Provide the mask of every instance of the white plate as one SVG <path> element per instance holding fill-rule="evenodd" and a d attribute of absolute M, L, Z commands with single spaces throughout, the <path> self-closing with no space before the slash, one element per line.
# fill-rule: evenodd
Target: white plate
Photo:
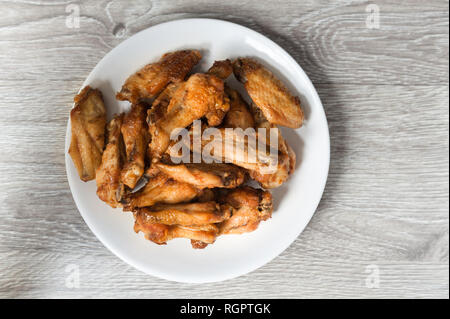
<path fill-rule="evenodd" d="M 296 152 L 298 160 L 296 172 L 285 185 L 273 191 L 275 209 L 272 218 L 262 223 L 256 231 L 241 235 L 228 235 L 219 237 L 215 243 L 202 250 L 194 250 L 187 239 L 176 239 L 161 247 L 144 239 L 142 234 L 136 234 L 133 230 L 133 215 L 109 207 L 97 198 L 95 180 L 85 183 L 80 180 L 70 157 L 67 153 L 70 141 L 70 121 L 68 125 L 66 137 L 66 167 L 69 184 L 76 204 L 86 223 L 102 243 L 124 261 L 144 272 L 165 279 L 182 282 L 199 283 L 221 281 L 242 275 L 261 267 L 281 253 L 298 237 L 310 220 L 318 205 L 324 189 L 328 173 L 330 152 L 328 127 L 323 107 L 316 91 L 304 71 L 286 51 L 264 36 L 247 28 L 228 22 L 209 19 L 187 19 L 169 22 L 151 27 L 131 37 L 109 52 L 96 66 L 83 84 L 102 90 L 110 119 L 112 114 L 129 109 L 128 103 L 115 101 L 115 94 L 128 76 L 149 62 L 156 61 L 165 52 L 188 48 L 201 49 L 203 56 L 199 68 L 204 71 L 216 60 L 241 56 L 253 56 L 264 62 L 274 73 L 281 77 L 290 89 L 300 96 L 306 119 L 304 126 L 298 130 L 283 129 L 284 136 Z"/>

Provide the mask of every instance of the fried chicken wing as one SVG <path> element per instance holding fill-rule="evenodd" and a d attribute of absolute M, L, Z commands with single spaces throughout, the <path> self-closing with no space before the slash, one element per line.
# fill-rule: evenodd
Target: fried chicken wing
<path fill-rule="evenodd" d="M 225 91 L 230 99 L 230 110 L 226 115 L 222 124 L 223 127 L 238 128 L 246 129 L 254 126 L 254 120 L 252 115 L 249 110 L 246 102 L 245 102 L 237 91 L 226 86 Z"/>
<path fill-rule="evenodd" d="M 247 107 L 245 102 L 237 91 L 231 88 L 225 84 L 225 94 L 229 97 L 230 101 L 230 108 L 226 115 L 222 124 L 223 127 L 240 127 L 242 128 L 253 127 L 253 118 Z M 233 71 L 233 66 L 230 60 L 226 59 L 227 60 L 215 61 L 214 63 L 208 71 L 207 73 L 214 75 L 224 80 L 230 76 Z"/>
<path fill-rule="evenodd" d="M 188 226 L 170 225 L 147 223 L 138 216 L 135 220 L 135 224 L 134 229 L 136 233 L 143 232 L 146 239 L 147 239 L 157 244 L 163 245 L 167 243 L 167 241 L 177 238 L 186 238 L 206 244 L 213 244 L 219 232 L 218 228 L 215 224 L 211 224 L 200 226 Z"/>
<path fill-rule="evenodd" d="M 275 188 L 281 186 L 289 177 L 295 171 L 296 155 L 292 149 L 282 137 L 280 137 L 279 146 L 280 151 L 277 168 L 273 173 L 266 174 L 256 170 L 249 170 L 250 177 L 259 182 L 261 186 L 267 189 Z"/>
<path fill-rule="evenodd" d="M 195 50 L 182 50 L 164 54 L 158 62 L 149 64 L 145 66 L 126 80 L 120 92 L 115 96 L 119 100 L 127 100 L 134 104 L 143 99 L 154 98 L 171 82 L 182 82 L 188 73 L 201 59 L 201 55 L 199 51 Z"/>
<path fill-rule="evenodd" d="M 178 182 L 161 173 L 159 173 L 154 176 L 150 177 L 148 182 L 142 189 L 135 193 L 130 194 L 126 196 L 124 207 L 127 210 L 133 210 L 136 208 L 150 206 L 154 205 L 158 203 L 173 204 L 190 201 L 202 193 L 202 191 L 187 183 Z"/>
<path fill-rule="evenodd" d="M 136 211 L 136 216 L 146 223 L 156 223 L 168 225 L 197 226 L 201 226 L 207 224 L 223 222 L 231 216 L 231 209 L 221 209 L 220 205 L 213 201 L 209 201 L 211 202 L 179 204 L 160 204 L 149 207 L 138 208 Z"/>
<path fill-rule="evenodd" d="M 155 164 L 163 173 L 175 180 L 193 185 L 198 189 L 209 188 L 214 188 L 218 187 L 223 188 L 234 188 L 242 184 L 245 178 L 245 172 L 241 169 L 235 166 L 229 164 L 215 163 L 208 164 L 202 163 L 170 164 L 160 162 Z"/>
<path fill-rule="evenodd" d="M 121 129 L 125 146 L 127 158 L 127 161 L 124 166 L 121 173 L 121 181 L 132 190 L 145 171 L 145 158 L 148 141 L 148 130 L 146 122 L 146 105 L 142 103 L 138 104 L 132 105 L 131 109 L 124 117 Z"/>
<path fill-rule="evenodd" d="M 278 159 L 279 153 L 276 148 L 272 148 L 266 140 L 261 137 L 261 146 L 258 146 L 259 134 L 253 129 L 249 131 L 238 131 L 227 128 L 222 127 L 217 128 L 216 135 L 209 138 L 202 138 L 200 141 L 202 150 L 204 155 L 220 162 L 231 163 L 237 166 L 250 170 L 255 170 L 262 173 L 275 171 L 278 164 Z M 193 151 L 193 129 L 191 129 L 189 139 L 189 145 L 185 145 Z M 205 130 L 209 127 L 202 125 L 200 136 L 203 136 Z M 176 156 L 176 151 L 171 149 L 168 151 L 171 155 Z M 204 152 L 204 148 L 208 148 L 211 152 Z M 250 144 L 249 140 L 256 141 Z M 188 143 L 188 141 L 180 141 L 183 143 Z"/>
<path fill-rule="evenodd" d="M 272 201 L 272 197 L 269 192 L 258 189 L 254 189 L 250 187 L 242 187 L 230 191 L 225 197 L 224 202 L 232 207 L 232 217 L 219 224 L 220 234 L 239 234 L 254 231 L 258 226 L 260 222 L 266 220 L 271 217 L 273 209 Z M 227 207 L 229 206 L 223 205 L 221 207 Z"/>
<path fill-rule="evenodd" d="M 230 109 L 229 100 L 224 93 L 224 84 L 223 80 L 213 75 L 197 73 L 193 75 L 182 85 L 178 89 L 175 93 L 167 109 L 167 116 L 171 125 L 176 124 L 170 117 L 175 116 L 179 121 L 182 114 L 188 117 L 181 123 L 188 123 L 185 125 L 176 127 L 185 127 L 193 122 L 193 120 L 198 119 L 204 115 L 207 119 L 210 126 L 215 126 L 220 124 L 225 114 Z"/>
<path fill-rule="evenodd" d="M 213 65 L 210 68 L 207 73 L 210 74 L 214 75 L 224 80 L 230 76 L 233 71 L 233 67 L 231 61 L 228 59 L 225 60 L 215 61 Z"/>
<path fill-rule="evenodd" d="M 102 93 L 98 90 L 87 86 L 74 98 L 75 106 L 71 111 L 70 115 L 71 125 L 71 143 L 68 151 L 79 174 L 81 180 L 86 181 L 94 179 L 96 170 L 101 162 L 104 145 L 104 136 L 106 121 L 106 111 L 102 97 Z"/>
<path fill-rule="evenodd" d="M 120 201 L 124 191 L 123 185 L 120 181 L 120 175 L 123 164 L 125 160 L 125 154 L 123 142 L 121 134 L 121 127 L 123 119 L 123 113 L 114 117 L 107 126 L 107 144 L 102 156 L 102 160 L 101 164 L 97 169 L 96 173 L 97 193 L 98 197 L 109 205 L 114 208 L 122 206 Z"/>
<path fill-rule="evenodd" d="M 250 177 L 260 183 L 262 187 L 266 189 L 270 189 L 275 188 L 280 186 L 289 178 L 290 174 L 290 158 L 282 154 L 279 159 L 279 164 L 275 172 L 268 174 L 262 173 L 256 170 L 249 170 Z"/>
<path fill-rule="evenodd" d="M 210 244 L 214 243 L 219 233 L 219 230 L 217 226 L 213 224 L 206 224 L 208 225 L 196 226 L 171 226 L 171 229 L 169 233 L 171 237 L 171 239 L 176 238 L 185 238 L 200 241 L 206 244 Z"/>
<path fill-rule="evenodd" d="M 167 111 L 167 108 L 174 94 L 180 85 L 180 83 L 171 83 L 159 94 L 152 104 L 151 108 L 148 109 L 147 114 L 147 123 L 149 126 L 156 123 L 160 119 L 164 117 Z"/>
<path fill-rule="evenodd" d="M 296 157 L 295 153 L 283 137 L 278 127 L 274 124 L 269 123 L 262 113 L 261 110 L 252 104 L 251 108 L 256 124 L 256 128 L 263 128 L 267 130 L 266 136 L 269 136 L 269 129 L 276 129 L 278 137 L 278 150 L 279 148 L 278 164 L 276 169 L 273 173 L 266 174 L 257 170 L 249 170 L 250 177 L 259 182 L 261 186 L 267 189 L 274 188 L 281 186 L 295 170 L 296 161 Z"/>
<path fill-rule="evenodd" d="M 304 115 L 301 108 L 299 98 L 292 95 L 281 81 L 273 75 L 273 73 L 267 69 L 258 62 L 249 58 L 239 58 L 233 62 L 233 70 L 236 77 L 239 81 L 243 83 L 248 93 L 257 106 L 261 109 L 264 115 L 270 123 L 276 124 L 292 128 L 299 128 L 302 124 L 304 119 Z"/>
<path fill-rule="evenodd" d="M 164 245 L 169 239 L 170 241 L 169 235 L 169 231 L 171 226 L 161 224 L 147 223 L 143 223 L 139 217 L 140 216 L 135 216 L 134 231 L 137 233 L 142 232 L 147 240 L 151 241 L 160 245 Z"/>
<path fill-rule="evenodd" d="M 151 142 L 149 145 L 150 152 L 155 162 L 166 151 L 170 143 L 170 137 L 174 130 L 187 127 L 195 120 L 205 116 L 209 124 L 214 126 L 220 124 L 225 114 L 229 109 L 229 102 L 224 93 L 224 84 L 222 80 L 213 75 L 199 74 L 194 74 L 185 82 L 180 85 L 171 99 L 164 117 L 160 118 L 157 122 L 151 125 L 149 129 L 151 137 Z"/>

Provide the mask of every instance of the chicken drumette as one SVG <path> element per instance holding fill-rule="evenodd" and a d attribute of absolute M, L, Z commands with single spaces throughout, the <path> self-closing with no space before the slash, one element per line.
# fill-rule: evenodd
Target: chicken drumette
<path fill-rule="evenodd" d="M 210 188 L 234 188 L 242 184 L 245 179 L 245 171 L 233 165 L 221 163 L 197 163 L 175 164 L 164 162 L 159 162 L 154 165 L 162 172 L 173 179 L 182 182 L 188 183 L 199 189 Z"/>
<path fill-rule="evenodd" d="M 156 97 L 170 82 L 182 82 L 188 73 L 201 59 L 201 55 L 199 51 L 195 50 L 183 50 L 164 54 L 158 62 L 149 64 L 145 66 L 126 80 L 120 92 L 115 96 L 119 100 L 127 100 L 134 104 L 139 102 L 143 99 L 148 99 Z"/>
<path fill-rule="evenodd" d="M 194 248 L 204 248 L 206 245 L 214 243 L 219 232 L 218 227 L 214 224 L 208 224 L 200 226 L 190 226 L 168 225 L 153 223 L 147 223 L 137 216 L 134 227 L 135 233 L 143 232 L 146 239 L 147 239 L 157 244 L 164 245 L 169 241 L 176 238 L 187 238 L 192 240 Z"/>
<path fill-rule="evenodd" d="M 160 172 L 154 172 L 153 176 L 149 176 L 149 179 L 146 185 L 140 190 L 134 193 L 128 194 L 124 199 L 124 210 L 132 211 L 137 208 L 142 207 L 152 206 L 159 203 L 173 204 L 191 201 L 202 194 L 202 191 L 190 184 L 173 180 L 166 175 Z"/>
<path fill-rule="evenodd" d="M 222 124 L 223 127 L 235 128 L 239 128 L 246 129 L 254 126 L 255 125 L 253 117 L 249 109 L 247 104 L 236 90 L 229 88 L 231 87 L 226 86 L 225 91 L 230 99 L 230 110 L 226 115 Z"/>
<path fill-rule="evenodd" d="M 261 221 L 264 221 L 270 218 L 273 210 L 272 199 L 270 192 L 259 189 L 256 189 L 246 186 L 229 191 L 224 200 L 226 204 L 225 207 L 231 207 L 232 211 L 232 216 L 228 219 L 219 224 L 220 234 L 239 234 L 254 231 L 258 226 Z"/>
<path fill-rule="evenodd" d="M 136 211 L 136 216 L 141 219 L 142 222 L 149 223 L 158 223 L 168 225 L 193 226 L 200 226 L 208 224 L 219 223 L 231 217 L 231 209 L 221 209 L 220 205 L 213 201 L 208 202 L 179 204 L 161 204 L 150 207 L 138 208 Z"/>

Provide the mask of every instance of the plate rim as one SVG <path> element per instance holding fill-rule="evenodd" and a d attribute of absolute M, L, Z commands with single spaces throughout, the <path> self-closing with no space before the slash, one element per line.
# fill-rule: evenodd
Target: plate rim
<path fill-rule="evenodd" d="M 81 201 L 74 193 L 74 187 L 69 176 L 68 167 L 70 164 L 70 156 L 67 154 L 70 143 L 71 130 L 70 113 L 68 117 L 65 140 L 65 163 L 66 175 L 71 193 L 73 199 L 76 205 L 78 211 L 91 231 L 100 242 L 109 250 L 127 264 L 146 274 L 170 281 L 184 283 L 192 283 L 199 284 L 225 281 L 245 275 L 258 269 L 273 260 L 285 251 L 302 233 L 309 224 L 313 216 L 316 212 L 324 193 L 329 175 L 331 153 L 329 128 L 325 110 L 319 95 L 311 80 L 300 65 L 288 52 L 275 42 L 268 37 L 248 27 L 232 22 L 225 20 L 209 18 L 184 18 L 182 19 L 175 19 L 150 26 L 134 34 L 114 47 L 101 58 L 87 76 L 78 92 L 87 85 L 95 69 L 112 55 L 117 48 L 125 46 L 130 42 L 132 38 L 138 37 L 150 29 L 165 26 L 169 24 L 191 22 L 189 23 L 203 22 L 215 23 L 229 25 L 234 28 L 240 29 L 269 43 L 276 48 L 296 67 L 296 71 L 302 73 L 306 79 L 305 84 L 309 87 L 316 104 L 318 104 L 320 110 L 326 137 L 326 145 L 323 145 L 323 151 L 326 152 L 325 162 L 326 169 L 320 190 L 320 195 L 313 206 L 314 208 L 309 216 L 307 216 L 307 221 L 304 226 L 300 226 L 296 231 L 297 235 L 293 238 L 289 240 L 287 244 L 281 244 L 275 253 L 267 254 L 258 265 L 245 266 L 243 271 L 230 272 L 216 279 L 200 280 L 184 279 L 183 276 L 175 275 L 161 272 L 138 261 L 127 257 L 118 249 L 114 247 L 96 231 L 94 226 L 80 208 L 82 206 Z"/>

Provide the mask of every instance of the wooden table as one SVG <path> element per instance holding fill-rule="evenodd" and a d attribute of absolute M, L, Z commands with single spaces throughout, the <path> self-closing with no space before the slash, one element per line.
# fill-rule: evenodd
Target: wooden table
<path fill-rule="evenodd" d="M 143 297 L 147 298 L 184 297 L 247 297 L 328 298 L 449 297 L 449 23 L 448 0 L 372 1 L 326 1 L 322 0 L 286 1 L 235 0 L 221 1 L 200 0 L 190 1 L 95 1 L 4 0 L 0 4 L 0 297 Z M 105 248 L 89 230 L 75 207 L 66 178 L 64 159 L 64 141 L 68 115 L 73 97 L 91 70 L 105 54 L 125 39 L 139 31 L 162 22 L 189 17 L 203 17 L 223 19 L 247 26 L 269 37 L 286 49 L 306 71 L 319 92 L 328 117 L 331 137 L 331 164 L 328 182 L 321 204 L 306 230 L 282 255 L 255 272 L 227 282 L 202 285 L 179 284 L 148 276 L 127 265 Z M 70 278 L 76 269 L 79 275 L 79 288 Z M 79 27 L 73 18 L 79 8 Z"/>

